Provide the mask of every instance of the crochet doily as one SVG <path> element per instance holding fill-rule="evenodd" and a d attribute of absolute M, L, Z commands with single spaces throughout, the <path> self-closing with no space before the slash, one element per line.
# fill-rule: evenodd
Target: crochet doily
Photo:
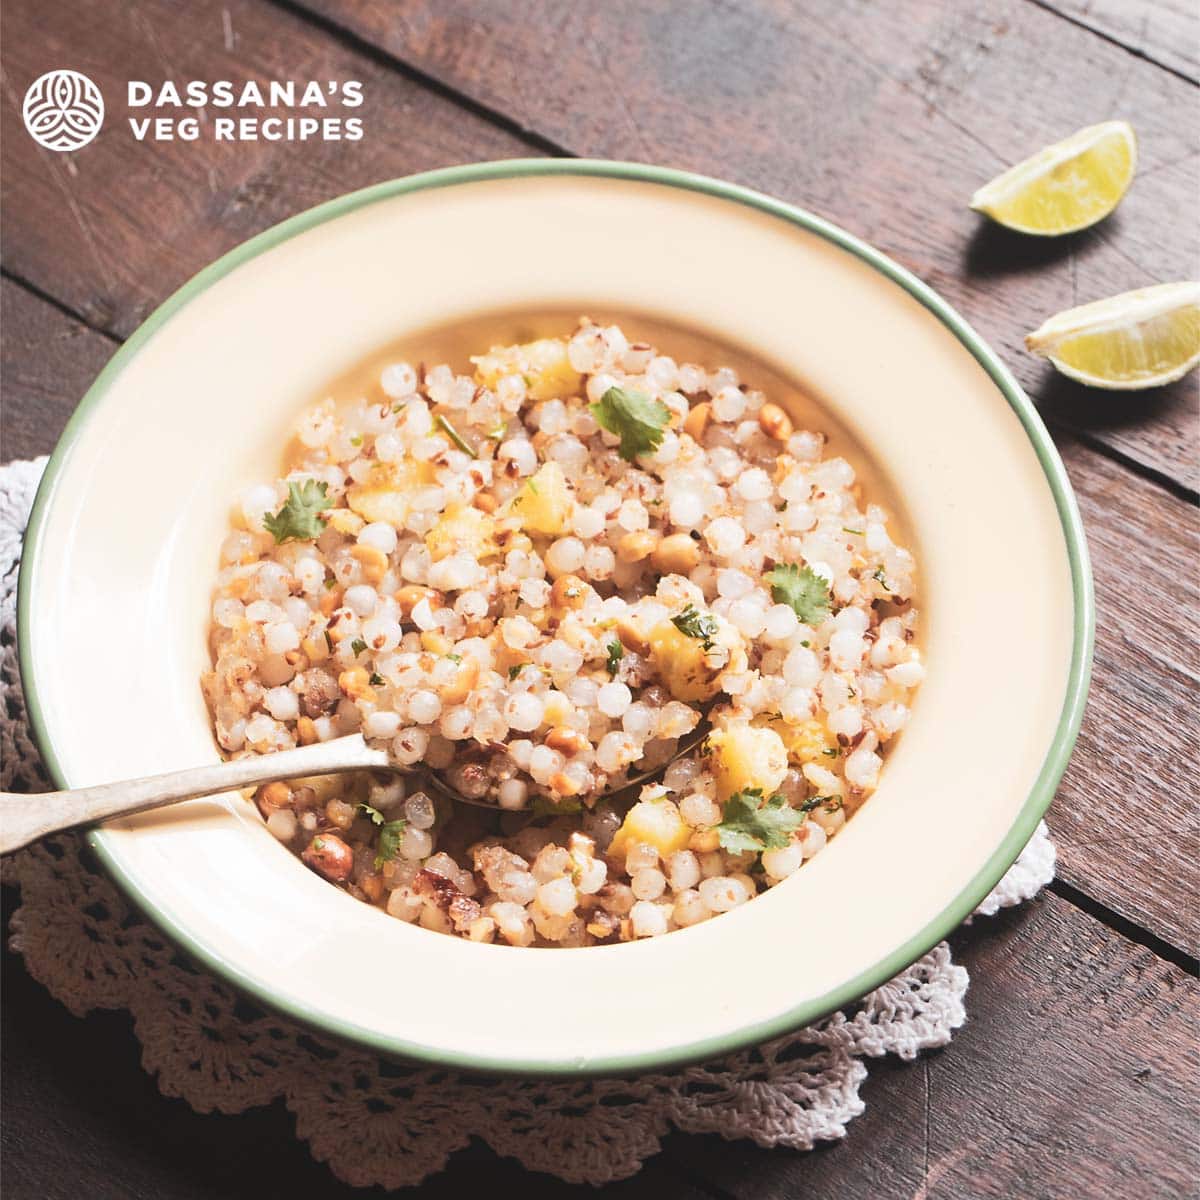
<path fill-rule="evenodd" d="M 258 1010 L 226 986 L 186 963 L 92 863 L 79 838 L 68 834 L 43 841 L 4 862 L 4 880 L 20 888 L 21 902 L 13 917 L 11 943 L 33 976 L 76 1016 L 101 1007 L 130 1011 L 146 1068 L 165 1095 L 182 1098 L 197 1112 L 236 1113 L 283 1098 L 313 1156 L 350 1185 L 396 1188 L 414 1184 L 444 1167 L 450 1155 L 475 1137 L 527 1167 L 571 1181 L 598 1184 L 635 1174 L 671 1129 L 804 1150 L 845 1135 L 847 1123 L 865 1109 L 858 1092 L 868 1072 L 864 1060 L 890 1054 L 911 1060 L 922 1050 L 945 1045 L 965 1019 L 966 969 L 955 964 L 945 943 L 852 1007 L 771 1043 L 701 1066 L 628 1080 L 569 1081 L 489 1080 L 423 1067 L 407 1068 L 313 1034 L 272 1013 Z M 44 460 L 0 467 L 0 687 L 1 788 L 33 792 L 51 787 L 28 733 L 17 671 L 15 640 L 15 588 L 21 536 Z M 1032 897 L 1054 877 L 1055 851 L 1044 824 L 977 913 L 985 916 Z"/>

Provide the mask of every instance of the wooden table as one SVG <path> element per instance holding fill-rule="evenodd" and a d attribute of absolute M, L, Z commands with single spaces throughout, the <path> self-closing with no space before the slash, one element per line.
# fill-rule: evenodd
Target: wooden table
<path fill-rule="evenodd" d="M 911 1064 L 875 1063 L 863 1092 L 868 1108 L 843 1143 L 805 1155 L 677 1134 L 618 1195 L 765 1198 L 804 1195 L 962 1197 L 1185 1196 L 1197 1186 L 1196 797 L 1195 793 L 1197 377 L 1147 396 L 1108 396 L 1068 384 L 1022 351 L 1022 335 L 1052 311 L 1129 288 L 1198 274 L 1200 22 L 1190 0 L 913 0 L 886 3 L 765 0 L 177 0 L 8 0 L 4 11 L 3 200 L 3 458 L 46 453 L 93 375 L 155 305 L 209 261 L 253 233 L 316 202 L 378 180 L 453 163 L 528 155 L 584 155 L 642 160 L 712 173 L 807 206 L 882 248 L 946 295 L 1003 354 L 1050 424 L 1079 496 L 1094 560 L 1100 623 L 1091 701 L 1076 754 L 1049 815 L 1060 851 L 1060 879 L 1035 903 L 955 935 L 955 954 L 972 972 L 968 1023 L 948 1049 Z M 237 1117 L 201 1116 L 155 1091 L 124 1014 L 74 1019 L 41 991 L 11 953 L 5 960 L 3 1137 L 6 1194 L 11 1197 L 230 1197 L 352 1194 L 306 1156 L 281 1106 Z M 126 79 L 361 79 L 364 141 L 294 144 L 137 143 L 123 126 Z M 1009 236 L 966 211 L 966 197 L 1003 166 L 1083 125 L 1114 117 L 1130 118 L 1141 140 L 1142 169 L 1120 212 L 1089 233 L 1050 242 Z M 39 150 L 21 128 L 20 95 L 37 74 L 66 64 L 89 74 L 109 99 L 109 126 L 87 150 L 68 157 Z M 512 1184 L 533 1197 L 570 1190 L 475 1149 L 427 1186 L 432 1197 Z"/>

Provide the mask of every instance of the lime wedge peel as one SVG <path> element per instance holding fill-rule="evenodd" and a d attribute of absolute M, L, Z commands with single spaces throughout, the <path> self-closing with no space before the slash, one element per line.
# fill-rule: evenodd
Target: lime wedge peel
<path fill-rule="evenodd" d="M 1200 281 L 1183 281 L 1138 289 L 1064 311 L 1050 318 L 1025 339 L 1027 348 L 1034 354 L 1048 358 L 1059 371 L 1082 384 L 1113 390 L 1139 390 L 1174 382 L 1200 363 Z"/>
<path fill-rule="evenodd" d="M 1116 208 L 1132 183 L 1137 165 L 1137 139 L 1131 126 L 1126 121 L 1110 121 L 1084 128 L 1013 166 L 979 189 L 971 199 L 969 206 L 1010 229 L 1038 236 L 1057 236 L 1082 230 L 1105 218 Z"/>

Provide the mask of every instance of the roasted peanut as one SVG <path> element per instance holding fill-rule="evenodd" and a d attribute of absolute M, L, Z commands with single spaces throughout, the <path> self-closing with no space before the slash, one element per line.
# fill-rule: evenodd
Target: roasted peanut
<path fill-rule="evenodd" d="M 580 787 L 575 781 L 560 771 L 551 776 L 549 782 L 549 787 L 555 795 L 567 797 L 573 796 L 579 793 Z"/>
<path fill-rule="evenodd" d="M 292 798 L 292 791 L 288 784 L 280 781 L 274 781 L 261 786 L 256 792 L 255 799 L 258 807 L 265 819 L 273 812 L 288 806 Z"/>
<path fill-rule="evenodd" d="M 371 686 L 369 673 L 363 667 L 354 667 L 341 672 L 338 678 L 338 685 L 342 692 L 352 699 L 363 699 L 373 694 Z"/>
<path fill-rule="evenodd" d="M 476 508 L 485 513 L 493 513 L 497 508 L 497 502 L 495 498 L 490 492 L 480 491 L 475 494 L 472 503 Z"/>
<path fill-rule="evenodd" d="M 777 405 L 768 403 L 763 405 L 759 411 L 758 419 L 761 429 L 770 437 L 779 441 L 785 441 L 793 434 L 793 424 L 789 416 Z"/>
<path fill-rule="evenodd" d="M 420 637 L 422 648 L 438 656 L 444 656 L 451 651 L 453 643 L 444 635 L 436 631 L 430 630 L 421 632 Z"/>
<path fill-rule="evenodd" d="M 644 656 L 649 653 L 650 647 L 649 638 L 630 616 L 624 615 L 617 618 L 615 628 L 618 638 L 625 647 L 640 655 Z"/>
<path fill-rule="evenodd" d="M 322 614 L 328 617 L 340 606 L 343 594 L 343 590 L 338 586 L 324 592 L 319 601 L 319 608 Z"/>
<path fill-rule="evenodd" d="M 687 574 L 699 564 L 700 552 L 696 541 L 687 534 L 677 533 L 669 536 L 661 541 L 651 554 L 651 560 L 654 566 L 663 573 Z"/>
<path fill-rule="evenodd" d="M 327 879 L 334 882 L 343 882 L 349 877 L 353 867 L 353 853 L 348 845 L 338 836 L 328 833 L 321 833 L 314 837 L 311 843 L 301 854 L 302 861 Z"/>
<path fill-rule="evenodd" d="M 579 609 L 583 607 L 586 595 L 587 584 L 577 576 L 572 574 L 566 574 L 559 577 L 551 587 L 551 601 L 554 606 L 575 609 Z"/>
<path fill-rule="evenodd" d="M 395 595 L 396 600 L 400 607 L 402 616 L 406 618 L 410 616 L 413 608 L 424 599 L 428 599 L 432 607 L 440 600 L 440 594 L 427 587 L 410 584 L 400 588 Z"/>
<path fill-rule="evenodd" d="M 478 678 L 478 663 L 476 659 L 468 656 L 459 664 L 456 673 L 449 683 L 438 689 L 439 696 L 444 704 L 461 704 L 468 698 Z"/>
<path fill-rule="evenodd" d="M 624 534 L 617 542 L 616 553 L 618 558 L 625 562 L 631 563 L 643 560 L 653 551 L 658 543 L 656 536 L 648 531 L 638 531 Z"/>
<path fill-rule="evenodd" d="M 567 726 L 560 726 L 550 730 L 545 739 L 545 745 L 569 757 L 579 753 L 587 747 L 588 741 L 577 731 Z"/>
<path fill-rule="evenodd" d="M 695 853 L 707 853 L 717 850 L 720 844 L 720 838 L 715 828 L 694 833 L 689 840 L 688 848 Z"/>
<path fill-rule="evenodd" d="M 297 720 L 297 739 L 300 745 L 313 744 L 318 740 L 314 722 L 310 717 L 302 715 Z"/>
<path fill-rule="evenodd" d="M 700 402 L 691 408 L 682 425 L 683 431 L 692 437 L 695 441 L 699 442 L 707 425 L 710 414 L 710 404 L 706 402 Z"/>
<path fill-rule="evenodd" d="M 368 583 L 377 584 L 383 579 L 388 569 L 388 557 L 380 550 L 373 546 L 362 544 L 356 544 L 350 551 L 352 557 L 362 565 L 364 577 Z"/>

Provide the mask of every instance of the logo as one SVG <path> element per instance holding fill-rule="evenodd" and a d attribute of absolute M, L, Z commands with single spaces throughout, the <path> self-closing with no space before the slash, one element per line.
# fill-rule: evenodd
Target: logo
<path fill-rule="evenodd" d="M 23 118 L 29 134 L 42 146 L 52 151 L 67 152 L 77 150 L 89 144 L 101 129 L 105 111 L 103 97 L 98 87 L 86 76 L 73 70 L 59 69 L 42 74 L 29 88 L 24 97 Z"/>

